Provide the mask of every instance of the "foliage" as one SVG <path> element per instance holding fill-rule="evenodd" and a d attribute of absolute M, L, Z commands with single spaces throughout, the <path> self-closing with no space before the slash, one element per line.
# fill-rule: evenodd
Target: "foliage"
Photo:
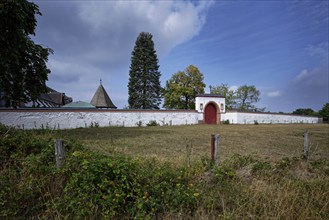
<path fill-rule="evenodd" d="M 145 124 L 148 126 L 159 126 L 159 122 L 158 124 L 156 120 L 150 120 L 149 123 Z"/>
<path fill-rule="evenodd" d="M 16 107 L 25 102 L 36 100 L 40 93 L 47 91 L 46 82 L 48 79 L 48 75 L 50 72 L 46 65 L 48 58 L 48 56 L 53 51 L 48 48 L 44 48 L 40 45 L 34 43 L 31 39 L 29 35 L 35 35 L 36 22 L 35 14 L 41 15 L 36 4 L 25 0 L 11 0 L 3 1 L 0 2 L 0 52 L 0 87 L 8 106 Z"/>
<path fill-rule="evenodd" d="M 322 117 L 324 122 L 327 122 L 328 124 L 329 120 L 329 103 L 325 103 L 323 107 L 319 112 L 320 117 Z"/>
<path fill-rule="evenodd" d="M 204 94 L 205 85 L 203 81 L 204 77 L 197 67 L 190 65 L 184 71 L 180 71 L 172 75 L 172 77 L 166 82 L 166 86 L 164 89 L 164 107 L 174 109 L 195 109 L 195 99 L 196 95 L 200 94 Z"/>
<path fill-rule="evenodd" d="M 225 96 L 226 108 L 227 109 L 229 110 L 234 109 L 244 110 L 261 111 L 265 111 L 265 108 L 257 108 L 254 104 L 258 102 L 260 99 L 260 91 L 256 89 L 257 88 L 253 85 L 249 86 L 248 85 L 244 85 L 240 86 L 237 90 L 233 90 L 227 85 L 229 84 L 222 84 L 219 86 L 210 86 L 210 93 L 213 94 L 219 94 Z"/>
<path fill-rule="evenodd" d="M 84 149 L 77 143 L 70 141 L 65 142 L 66 155 L 65 162 L 61 169 L 57 169 L 55 165 L 54 150 L 52 134 L 48 131 L 23 131 L 1 126 L 0 131 L 1 168 L 0 173 L 0 202 L 1 206 L 0 218 L 41 218 L 45 219 L 52 218 L 104 218 L 117 219 L 122 217 L 127 218 L 150 219 L 158 214 L 166 212 L 187 212 L 196 208 L 197 202 L 194 189 L 189 186 L 185 169 L 173 167 L 169 164 L 158 164 L 153 160 L 137 159 L 133 160 L 125 156 L 118 155 L 106 156 Z"/>
<path fill-rule="evenodd" d="M 314 113 L 313 109 L 309 108 L 298 108 L 300 109 L 296 109 L 295 112 L 294 110 L 292 114 L 301 115 L 305 115 L 310 116 L 314 115 L 315 111 Z"/>
<path fill-rule="evenodd" d="M 139 127 L 142 127 L 143 123 L 142 121 L 139 121 L 135 124 Z"/>
<path fill-rule="evenodd" d="M 225 102 L 226 108 L 227 110 L 231 110 L 234 108 L 235 104 L 235 91 L 229 88 L 228 84 L 222 84 L 219 86 L 210 86 L 210 94 L 217 94 L 221 95 L 225 97 Z"/>
<path fill-rule="evenodd" d="M 159 109 L 161 98 L 161 92 L 160 77 L 161 75 L 159 70 L 158 59 L 154 48 L 154 44 L 152 38 L 152 34 L 144 32 L 141 32 L 136 40 L 134 49 L 132 52 L 131 62 L 129 74 L 130 78 L 129 79 L 128 87 L 129 99 L 128 97 L 129 108 L 134 109 Z"/>
<path fill-rule="evenodd" d="M 243 85 L 239 87 L 236 92 L 236 107 L 241 110 L 255 110 L 256 108 L 254 105 L 254 103 L 256 103 L 260 100 L 259 95 L 260 97 L 260 91 L 256 89 L 256 88 L 254 85 L 250 86 L 246 85 Z"/>
<path fill-rule="evenodd" d="M 222 121 L 222 124 L 230 124 L 230 123 L 229 119 Z"/>
<path fill-rule="evenodd" d="M 88 150 L 75 141 L 65 140 L 66 157 L 65 162 L 60 169 L 55 168 L 53 139 L 63 133 L 49 130 L 22 131 L 0 125 L 0 218 L 7 219 L 18 219 L 22 218 L 33 219 L 149 219 L 242 219 L 246 218 L 257 219 L 328 219 L 329 207 L 327 198 L 329 183 L 329 161 L 325 158 L 307 161 L 296 157 L 287 157 L 277 160 L 260 159 L 254 156 L 245 156 L 234 154 L 220 161 L 220 165 L 216 166 L 207 158 L 174 166 L 172 162 L 162 162 L 161 158 L 138 157 L 133 159 L 121 154 L 114 153 L 108 156 Z M 75 132 L 98 132 L 101 128 L 76 129 Z M 188 157 L 195 152 L 191 150 Z M 137 128 L 142 131 L 147 128 Z"/>

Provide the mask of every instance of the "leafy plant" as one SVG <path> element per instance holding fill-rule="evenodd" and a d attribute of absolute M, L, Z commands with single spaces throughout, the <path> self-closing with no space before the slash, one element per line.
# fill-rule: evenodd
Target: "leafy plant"
<path fill-rule="evenodd" d="M 159 125 L 156 120 L 150 120 L 149 123 L 145 124 L 148 126 L 159 126 Z"/>

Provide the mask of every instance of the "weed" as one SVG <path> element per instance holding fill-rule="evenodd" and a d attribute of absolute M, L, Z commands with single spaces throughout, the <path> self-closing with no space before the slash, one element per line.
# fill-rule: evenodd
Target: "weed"
<path fill-rule="evenodd" d="M 156 120 L 150 120 L 149 123 L 145 124 L 148 126 L 159 126 L 159 125 Z"/>
<path fill-rule="evenodd" d="M 139 127 L 142 127 L 143 125 L 142 121 L 139 121 L 135 124 Z"/>

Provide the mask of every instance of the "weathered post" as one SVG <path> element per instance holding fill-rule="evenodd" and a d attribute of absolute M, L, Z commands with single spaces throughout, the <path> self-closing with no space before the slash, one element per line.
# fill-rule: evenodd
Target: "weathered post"
<path fill-rule="evenodd" d="M 57 168 L 60 168 L 62 166 L 65 156 L 64 141 L 61 139 L 56 139 L 55 142 L 55 150 L 56 164 Z"/>
<path fill-rule="evenodd" d="M 309 133 L 307 130 L 303 136 L 304 136 L 304 156 L 306 160 L 308 159 L 309 155 Z"/>
<path fill-rule="evenodd" d="M 212 134 L 211 137 L 211 160 L 213 160 L 217 166 L 218 164 L 219 166 L 219 152 L 218 148 L 219 142 L 220 137 L 219 134 Z"/>

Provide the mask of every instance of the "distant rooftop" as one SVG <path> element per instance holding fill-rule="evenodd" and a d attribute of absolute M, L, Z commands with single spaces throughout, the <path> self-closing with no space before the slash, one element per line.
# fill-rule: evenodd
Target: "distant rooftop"
<path fill-rule="evenodd" d="M 117 107 L 114 105 L 106 91 L 102 85 L 103 84 L 100 84 L 95 93 L 91 101 L 91 103 L 92 105 L 97 107 L 98 108 L 112 108 L 116 109 Z"/>
<path fill-rule="evenodd" d="M 96 107 L 89 103 L 81 101 L 78 101 L 74 102 L 64 105 L 63 108 L 96 108 Z"/>

